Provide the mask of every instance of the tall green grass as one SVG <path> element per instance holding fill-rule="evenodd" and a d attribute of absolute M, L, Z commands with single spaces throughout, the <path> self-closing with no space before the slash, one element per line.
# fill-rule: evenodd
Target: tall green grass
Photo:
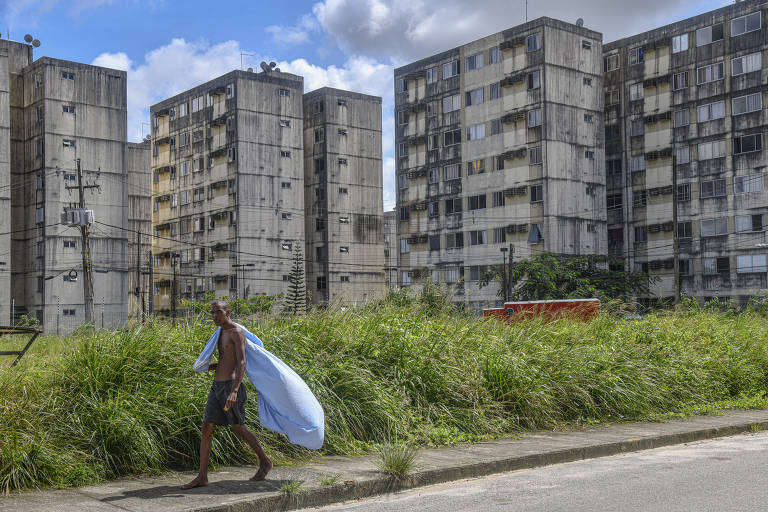
<path fill-rule="evenodd" d="M 437 297 L 415 298 L 400 294 L 367 307 L 348 310 L 330 309 L 297 316 L 276 316 L 245 324 L 264 340 L 266 346 L 304 377 L 326 410 L 326 454 L 348 454 L 374 451 L 377 446 L 397 443 L 438 445 L 571 424 L 640 419 L 728 405 L 768 406 L 768 330 L 765 317 L 753 312 L 740 314 L 682 310 L 672 314 L 648 316 L 641 320 L 621 320 L 607 314 L 589 323 L 562 320 L 549 323 L 530 321 L 509 326 L 453 311 Z M 39 486 L 75 486 L 129 474 L 158 472 L 172 468 L 194 468 L 197 462 L 202 414 L 211 376 L 193 373 L 191 366 L 213 328 L 203 322 L 177 327 L 156 320 L 135 331 L 82 331 L 68 338 L 47 338 L 16 367 L 0 369 L 0 492 Z M 255 398 L 248 402 L 249 422 L 271 455 L 282 462 L 309 457 L 309 452 L 288 443 L 283 436 L 258 428 Z M 216 429 L 212 460 L 216 464 L 235 464 L 256 461 L 228 429 Z"/>

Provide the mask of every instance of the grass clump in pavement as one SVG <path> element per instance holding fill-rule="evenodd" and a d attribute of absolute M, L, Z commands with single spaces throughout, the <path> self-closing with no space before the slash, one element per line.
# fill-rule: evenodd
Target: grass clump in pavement
<path fill-rule="evenodd" d="M 326 486 L 337 484 L 341 477 L 341 473 L 327 477 L 323 478 L 321 481 L 321 485 Z"/>
<path fill-rule="evenodd" d="M 284 494 L 290 496 L 294 496 L 303 492 L 302 487 L 305 481 L 299 480 L 289 480 L 280 487 L 280 491 Z"/>
<path fill-rule="evenodd" d="M 402 444 L 384 444 L 379 449 L 379 459 L 377 464 L 381 472 L 397 479 L 401 480 L 406 478 L 415 470 L 415 462 L 417 451 L 415 447 Z"/>
<path fill-rule="evenodd" d="M 263 340 L 266 346 L 305 379 L 326 411 L 326 454 L 372 453 L 385 444 L 417 446 L 443 445 L 573 424 L 663 418 L 730 407 L 768 407 L 768 322 L 760 312 L 739 313 L 681 307 L 676 313 L 652 314 L 638 320 L 625 320 L 606 314 L 589 323 L 561 320 L 548 323 L 532 320 L 510 326 L 457 311 L 433 290 L 421 297 L 399 292 L 368 306 L 343 310 L 334 308 L 291 316 L 269 316 L 243 323 Z M 194 469 L 198 463 L 199 427 L 212 376 L 193 373 L 190 367 L 214 328 L 200 320 L 177 328 L 155 319 L 138 330 L 102 331 L 83 329 L 68 338 L 47 337 L 37 342 L 17 367 L 0 369 L 0 492 L 39 486 L 76 486 L 130 474 L 155 473 L 171 469 Z M 277 463 L 309 457 L 307 451 L 288 443 L 283 436 L 258 427 L 257 399 L 248 400 L 248 424 Z M 217 465 L 252 463 L 257 460 L 228 429 L 216 429 L 211 462 Z"/>

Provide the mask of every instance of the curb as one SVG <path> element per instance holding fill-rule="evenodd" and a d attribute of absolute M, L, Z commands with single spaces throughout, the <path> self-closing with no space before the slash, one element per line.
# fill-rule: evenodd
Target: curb
<path fill-rule="evenodd" d="M 319 488 L 313 488 L 294 495 L 265 496 L 258 499 L 223 505 L 189 509 L 195 512 L 251 512 L 284 511 L 323 506 L 457 480 L 487 476 L 492 474 L 533 468 L 645 450 L 768 429 L 768 421 L 758 421 L 720 427 L 703 429 L 671 434 L 665 434 L 643 438 L 633 438 L 622 441 L 597 444 L 585 447 L 555 450 L 536 454 L 444 468 L 416 471 L 409 479 L 400 481 L 384 477 L 361 481 L 350 481 Z"/>

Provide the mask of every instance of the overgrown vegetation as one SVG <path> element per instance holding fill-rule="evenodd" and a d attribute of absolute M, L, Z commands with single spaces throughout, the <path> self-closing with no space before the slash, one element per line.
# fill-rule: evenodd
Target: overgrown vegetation
<path fill-rule="evenodd" d="M 666 418 L 724 407 L 768 407 L 768 321 L 757 309 L 740 312 L 709 307 L 699 308 L 687 301 L 677 312 L 649 315 L 639 320 L 622 320 L 621 306 L 587 324 L 563 319 L 549 323 L 527 321 L 509 326 L 496 321 L 485 321 L 456 309 L 436 286 L 428 286 L 420 297 L 402 290 L 366 307 L 343 310 L 331 308 L 306 314 L 261 316 L 258 322 L 241 319 L 271 350 L 304 377 L 326 410 L 326 454 L 372 453 L 385 444 L 416 446 L 449 444 L 517 433 L 526 430 L 611 421 Z M 0 492 L 37 486 L 76 486 L 124 475 L 196 467 L 200 436 L 199 427 L 211 376 L 193 373 L 191 365 L 214 328 L 201 320 L 177 328 L 153 320 L 136 331 L 108 332 L 85 328 L 69 338 L 42 338 L 15 368 L 0 368 Z M 248 400 L 249 423 L 277 462 L 306 458 L 308 451 L 288 443 L 283 436 L 258 428 L 256 399 Z M 212 463 L 235 464 L 257 461 L 228 429 L 216 429 Z"/>

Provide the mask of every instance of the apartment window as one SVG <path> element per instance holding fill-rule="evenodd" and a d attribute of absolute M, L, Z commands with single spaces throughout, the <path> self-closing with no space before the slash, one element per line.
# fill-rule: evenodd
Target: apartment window
<path fill-rule="evenodd" d="M 500 155 L 493 158 L 495 165 L 494 170 L 504 170 L 505 161 L 504 160 L 504 156 Z"/>
<path fill-rule="evenodd" d="M 290 158 L 291 156 L 291 151 L 281 150 L 280 153 L 281 158 Z"/>
<path fill-rule="evenodd" d="M 472 211 L 480 209 L 486 209 L 486 195 L 484 194 L 473 196 L 468 196 L 468 210 Z"/>
<path fill-rule="evenodd" d="M 226 98 L 233 98 L 235 89 L 234 84 L 228 84 L 226 87 Z"/>
<path fill-rule="evenodd" d="M 477 124 L 471 125 L 467 128 L 467 141 L 481 139 L 485 137 L 485 123 L 481 123 Z"/>
<path fill-rule="evenodd" d="M 461 130 L 451 130 L 453 131 L 448 131 L 444 133 L 444 146 L 446 147 L 459 144 L 461 143 Z"/>
<path fill-rule="evenodd" d="M 703 28 L 696 30 L 696 45 L 697 47 L 706 45 L 723 39 L 723 23 Z"/>
<path fill-rule="evenodd" d="M 428 203 L 428 215 L 430 218 L 439 216 L 439 202 L 435 201 Z"/>
<path fill-rule="evenodd" d="M 721 274 L 730 272 L 730 262 L 728 257 L 711 257 L 709 258 L 702 258 L 702 270 L 703 274 L 708 275 Z"/>
<path fill-rule="evenodd" d="M 284 220 L 292 220 L 292 214 L 290 213 L 281 213 L 281 219 Z"/>
<path fill-rule="evenodd" d="M 428 239 L 429 241 L 429 250 L 432 251 L 439 251 L 440 249 L 440 235 L 438 234 L 436 235 L 429 235 Z"/>
<path fill-rule="evenodd" d="M 401 174 L 399 175 L 398 176 L 398 185 L 400 190 L 404 190 L 408 188 L 409 187 L 409 183 L 407 174 Z"/>
<path fill-rule="evenodd" d="M 409 286 L 411 283 L 411 278 L 408 272 L 409 271 L 401 271 L 401 275 L 400 280 L 402 286 Z"/>
<path fill-rule="evenodd" d="M 489 49 L 489 64 L 498 63 L 502 61 L 502 53 L 501 48 L 497 46 Z"/>
<path fill-rule="evenodd" d="M 64 173 L 63 178 L 66 181 L 71 181 L 73 182 L 77 180 L 76 174 L 70 173 Z M 38 189 L 42 189 L 44 188 L 42 182 L 40 182 L 37 187 Z M 42 176 L 38 176 L 38 180 L 42 178 Z"/>
<path fill-rule="evenodd" d="M 712 120 L 724 118 L 725 116 L 725 104 L 724 99 L 720 101 L 704 105 L 698 106 L 697 110 L 698 114 L 698 122 L 704 122 Z"/>
<path fill-rule="evenodd" d="M 340 253 L 348 253 L 349 251 L 349 247 L 347 246 L 341 246 L 339 247 Z"/>
<path fill-rule="evenodd" d="M 687 221 L 685 222 L 677 222 L 677 234 L 678 238 L 692 238 L 692 221 Z"/>
<path fill-rule="evenodd" d="M 761 25 L 761 13 L 759 11 L 747 15 L 732 19 L 731 22 L 731 37 L 737 36 L 742 34 L 760 29 Z"/>
<path fill-rule="evenodd" d="M 504 192 L 502 191 L 497 191 L 492 193 L 492 206 L 495 207 L 501 207 L 505 206 L 505 199 Z"/>
<path fill-rule="evenodd" d="M 724 77 L 724 62 L 718 62 L 713 64 L 701 67 L 697 69 L 697 84 L 707 83 L 723 79 Z"/>
<path fill-rule="evenodd" d="M 727 235 L 728 233 L 728 226 L 727 217 L 721 217 L 723 218 L 705 219 L 701 221 L 701 236 L 704 237 Z"/>
<path fill-rule="evenodd" d="M 442 99 L 443 107 L 443 113 L 446 113 L 458 110 L 461 108 L 460 94 L 454 94 L 456 95 L 447 96 Z"/>
<path fill-rule="evenodd" d="M 527 86 L 528 90 L 538 89 L 541 85 L 540 78 L 540 71 L 538 70 L 527 74 Z"/>
<path fill-rule="evenodd" d="M 736 257 L 737 269 L 737 273 L 763 273 L 767 271 L 766 260 L 766 254 L 754 254 L 752 255 L 740 255 Z"/>
<path fill-rule="evenodd" d="M 466 92 L 466 105 L 468 106 L 480 104 L 484 102 L 484 87 L 480 87 L 473 90 Z"/>
<path fill-rule="evenodd" d="M 409 208 L 407 207 L 400 207 L 400 217 L 399 215 L 400 221 L 408 221 L 409 219 Z"/>
<path fill-rule="evenodd" d="M 61 73 L 61 77 L 62 79 L 73 80 L 75 79 L 75 74 L 71 72 L 63 71 Z"/>
<path fill-rule="evenodd" d="M 644 89 L 642 81 L 634 84 L 629 85 L 629 89 L 630 101 L 640 100 L 644 98 Z"/>
<path fill-rule="evenodd" d="M 318 276 L 316 280 L 316 288 L 319 290 L 325 290 L 327 287 L 327 277 L 325 276 Z"/>
<path fill-rule="evenodd" d="M 465 69 L 467 72 L 478 69 L 482 68 L 484 64 L 484 57 L 483 53 L 479 53 L 466 57 L 466 62 Z"/>
<path fill-rule="evenodd" d="M 407 91 L 408 89 L 408 84 L 405 78 L 398 78 L 396 81 L 396 92 L 398 93 L 402 93 Z"/>
<path fill-rule="evenodd" d="M 348 194 L 348 188 L 346 187 L 339 187 L 339 194 Z"/>
<path fill-rule="evenodd" d="M 407 156 L 408 156 L 408 145 L 405 143 L 398 143 L 398 156 L 402 157 Z"/>
<path fill-rule="evenodd" d="M 500 83 L 494 83 L 489 85 L 489 99 L 491 100 L 498 99 L 502 97 L 502 88 Z"/>
<path fill-rule="evenodd" d="M 450 62 L 443 64 L 442 69 L 442 73 L 443 79 L 450 78 L 459 74 L 459 68 L 458 61 L 455 60 Z"/>
<path fill-rule="evenodd" d="M 637 47 L 629 49 L 629 65 L 634 65 L 639 64 L 644 62 L 644 53 L 642 47 Z"/>
<path fill-rule="evenodd" d="M 762 151 L 762 136 L 761 132 L 756 134 L 748 135 L 734 138 L 733 155 L 759 151 Z"/>
<path fill-rule="evenodd" d="M 691 201 L 691 187 L 690 183 L 686 183 L 677 185 L 677 201 Z"/>
<path fill-rule="evenodd" d="M 461 168 L 460 164 L 452 164 L 444 167 L 444 180 L 446 181 L 458 179 L 461 177 Z"/>
<path fill-rule="evenodd" d="M 732 59 L 731 61 L 732 67 L 732 76 L 736 76 L 747 73 L 760 70 L 762 67 L 762 57 L 761 53 L 754 53 L 752 54 Z"/>
<path fill-rule="evenodd" d="M 73 139 L 64 139 L 62 140 L 63 144 L 63 147 L 75 147 L 75 140 Z"/>
<path fill-rule="evenodd" d="M 529 165 L 534 165 L 542 163 L 542 149 L 539 145 L 539 147 L 529 148 Z"/>
<path fill-rule="evenodd" d="M 214 102 L 214 96 L 209 93 L 207 93 L 206 96 L 206 107 L 208 107 L 213 106 Z"/>
<path fill-rule="evenodd" d="M 340 282 L 350 282 L 350 276 L 340 276 Z"/>
<path fill-rule="evenodd" d="M 179 104 L 177 112 L 178 112 L 178 116 L 179 118 L 184 117 L 188 114 L 188 105 L 185 101 L 184 103 Z"/>
<path fill-rule="evenodd" d="M 63 105 L 62 107 L 63 113 L 69 113 L 74 114 L 75 112 L 75 106 L 69 105 Z M 40 117 L 39 114 L 38 117 Z"/>
<path fill-rule="evenodd" d="M 673 90 L 679 90 L 684 89 L 688 87 L 688 72 L 680 72 L 682 73 L 677 73 L 673 75 L 672 86 Z"/>
<path fill-rule="evenodd" d="M 281 188 L 284 189 L 290 189 L 291 187 L 291 183 L 289 182 L 281 182 Z"/>
<path fill-rule="evenodd" d="M 473 231 L 469 231 L 469 246 L 486 245 L 487 243 L 487 234 L 485 230 L 477 230 Z"/>
<path fill-rule="evenodd" d="M 608 210 L 614 209 L 618 209 L 622 208 L 623 204 L 623 200 L 621 192 L 616 194 L 608 194 L 606 197 L 606 205 Z"/>
<path fill-rule="evenodd" d="M 672 37 L 672 53 L 677 53 L 683 51 L 688 50 L 688 33 Z"/>
<path fill-rule="evenodd" d="M 640 207 L 647 207 L 647 190 L 638 190 L 633 192 L 633 207 L 639 208 Z"/>
<path fill-rule="evenodd" d="M 736 176 L 734 179 L 734 194 L 739 194 L 753 192 L 761 192 L 764 188 L 763 174 L 753 174 L 755 175 L 741 176 Z"/>
<path fill-rule="evenodd" d="M 438 80 L 438 76 L 437 69 L 438 68 L 434 67 L 426 70 L 426 82 L 427 84 L 434 83 Z"/>
<path fill-rule="evenodd" d="M 320 113 L 324 111 L 324 105 L 323 101 L 319 100 L 317 100 L 313 102 L 313 113 Z"/>
<path fill-rule="evenodd" d="M 539 50 L 541 46 L 540 34 L 536 33 L 530 35 L 526 37 L 526 51 L 531 52 Z"/>
<path fill-rule="evenodd" d="M 195 98 L 194 97 L 191 101 L 191 109 L 192 113 L 198 112 L 204 108 L 204 99 L 203 95 Z"/>
<path fill-rule="evenodd" d="M 675 111 L 673 113 L 673 127 L 680 127 L 689 125 L 689 112 L 688 108 L 683 110 Z"/>
<path fill-rule="evenodd" d="M 339 158 L 338 160 L 338 164 L 341 165 L 347 165 L 348 163 L 348 159 L 346 158 Z"/>
<path fill-rule="evenodd" d="M 169 107 L 169 118 L 172 122 L 173 121 L 176 119 L 176 109 L 175 107 L 171 107 L 170 109 Z"/>
<path fill-rule="evenodd" d="M 400 241 L 400 252 L 401 254 L 405 254 L 410 252 L 410 246 L 409 242 L 407 238 L 401 238 Z"/>
<path fill-rule="evenodd" d="M 619 101 L 619 89 L 612 89 L 605 92 L 605 106 L 617 104 Z"/>
<path fill-rule="evenodd" d="M 76 241 L 72 240 L 64 240 L 63 244 L 64 248 L 76 248 Z"/>
<path fill-rule="evenodd" d="M 493 244 L 502 243 L 506 243 L 506 231 L 504 227 L 499 227 L 497 228 L 493 228 Z"/>
<path fill-rule="evenodd" d="M 485 159 L 480 159 L 467 162 L 467 176 L 484 173 L 485 171 Z"/>
<path fill-rule="evenodd" d="M 635 136 L 644 135 L 644 121 L 641 117 L 641 119 L 631 120 L 630 123 L 630 135 Z"/>
<path fill-rule="evenodd" d="M 458 232 L 456 233 L 448 233 L 446 236 L 446 249 L 452 249 L 461 248 L 464 246 L 463 239 L 463 232 Z"/>
<path fill-rule="evenodd" d="M 689 146 L 682 146 L 684 147 L 679 147 L 675 149 L 676 163 L 679 164 L 686 164 L 690 162 L 690 150 Z"/>
<path fill-rule="evenodd" d="M 189 161 L 183 161 L 185 162 L 180 162 L 179 167 L 179 175 L 181 176 L 185 176 L 189 174 Z"/>
<path fill-rule="evenodd" d="M 590 41 L 586 40 L 582 40 L 582 48 L 587 50 L 591 50 L 592 48 L 592 44 Z"/>
<path fill-rule="evenodd" d="M 316 143 L 320 143 L 324 141 L 324 129 L 322 128 L 315 128 L 314 131 L 314 142 Z"/>
<path fill-rule="evenodd" d="M 635 155 L 631 157 L 631 168 L 632 172 L 637 172 L 645 170 L 645 159 L 644 155 Z"/>
<path fill-rule="evenodd" d="M 74 317 L 76 314 L 76 309 L 63 309 L 63 316 L 67 316 Z"/>
<path fill-rule="evenodd" d="M 290 120 L 286 119 L 280 119 L 279 122 L 279 126 L 282 127 L 290 127 Z"/>
<path fill-rule="evenodd" d="M 460 198 L 453 198 L 445 200 L 445 214 L 448 215 L 460 213 L 462 212 L 462 203 Z"/>
<path fill-rule="evenodd" d="M 647 242 L 647 226 L 634 226 L 634 241 L 637 243 Z"/>
<path fill-rule="evenodd" d="M 280 90 L 279 88 L 279 96 L 288 97 L 290 97 L 290 90 L 281 88 Z"/>
<path fill-rule="evenodd" d="M 735 216 L 735 228 L 737 233 L 746 232 L 761 232 L 765 230 L 764 214 L 756 214 L 755 215 Z"/>
<path fill-rule="evenodd" d="M 528 123 L 528 127 L 536 127 L 541 125 L 542 121 L 542 114 L 541 107 L 533 110 L 528 111 L 527 115 Z"/>
<path fill-rule="evenodd" d="M 503 122 L 499 119 L 495 119 L 490 121 L 490 134 L 491 136 L 496 135 L 503 133 Z"/>
<path fill-rule="evenodd" d="M 612 71 L 618 69 L 620 65 L 620 59 L 618 54 L 609 55 L 604 58 L 604 72 Z"/>
<path fill-rule="evenodd" d="M 594 122 L 594 118 L 593 114 L 584 114 L 584 121 L 589 124 L 593 124 Z"/>
<path fill-rule="evenodd" d="M 724 178 L 702 181 L 700 187 L 700 198 L 708 198 L 726 196 L 726 182 Z"/>
<path fill-rule="evenodd" d="M 708 142 L 698 144 L 698 160 L 701 161 L 716 158 L 720 158 L 725 156 L 725 141 L 723 140 Z"/>
<path fill-rule="evenodd" d="M 432 184 L 434 183 L 438 183 L 439 181 L 439 172 L 438 168 L 430 168 L 428 171 L 428 183 Z"/>
<path fill-rule="evenodd" d="M 622 175 L 622 159 L 614 159 L 606 161 L 606 177 L 618 176 Z"/>
<path fill-rule="evenodd" d="M 762 110 L 762 93 L 758 92 L 753 94 L 734 98 L 732 100 L 732 115 L 739 115 L 751 112 Z"/>

